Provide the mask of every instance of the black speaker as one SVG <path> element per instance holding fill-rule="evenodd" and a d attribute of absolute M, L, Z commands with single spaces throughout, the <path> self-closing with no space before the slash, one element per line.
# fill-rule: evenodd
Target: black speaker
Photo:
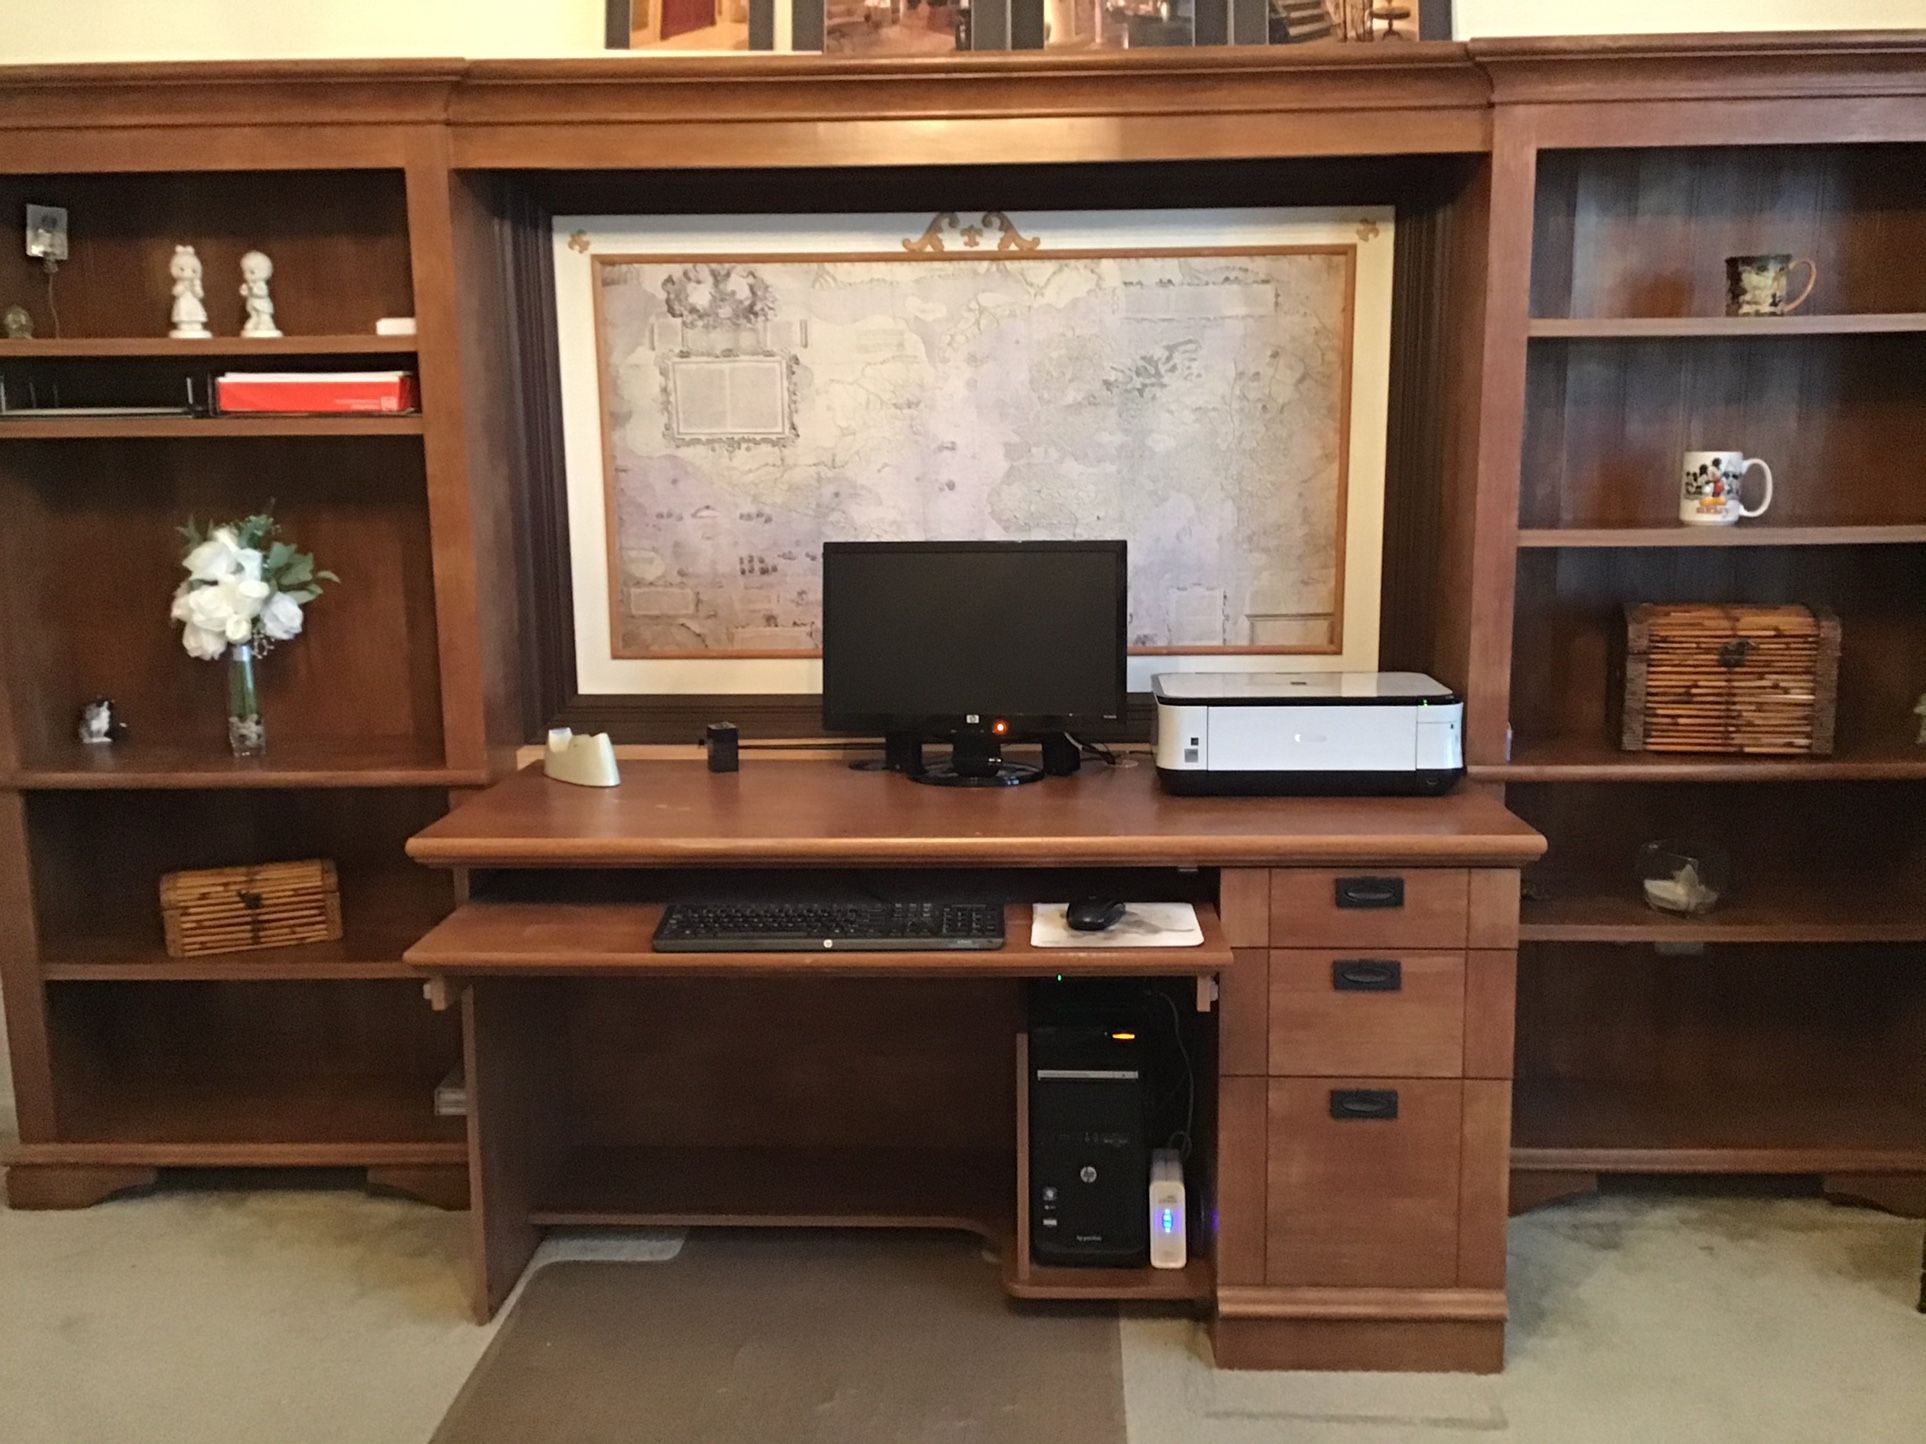
<path fill-rule="evenodd" d="M 1149 1158 L 1144 1054 L 1135 1029 L 1094 1017 L 1087 1021 L 1044 1023 L 1033 1020 L 1030 1033 L 1029 1074 L 1031 1249 L 1036 1261 L 1058 1265 L 1131 1266 L 1147 1263 Z"/>
<path fill-rule="evenodd" d="M 1065 733 L 1046 733 L 1041 737 L 1042 769 L 1047 776 L 1067 776 L 1077 773 L 1081 766 L 1081 748 Z"/>

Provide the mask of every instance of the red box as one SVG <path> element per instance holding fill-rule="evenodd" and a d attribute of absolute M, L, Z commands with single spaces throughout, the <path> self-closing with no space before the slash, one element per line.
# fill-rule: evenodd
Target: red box
<path fill-rule="evenodd" d="M 280 414 L 399 414 L 419 411 L 418 392 L 415 375 L 404 372 L 347 372 L 339 373 L 231 373 L 214 378 L 216 410 L 225 414 L 261 413 Z"/>

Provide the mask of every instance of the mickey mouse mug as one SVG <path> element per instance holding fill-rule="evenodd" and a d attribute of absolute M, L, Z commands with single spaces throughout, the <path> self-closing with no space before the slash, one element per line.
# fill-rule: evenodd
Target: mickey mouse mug
<path fill-rule="evenodd" d="M 1760 517 L 1771 504 L 1774 478 L 1768 463 L 1736 451 L 1689 451 L 1683 454 L 1680 511 L 1680 520 L 1687 525 L 1716 526 L 1732 525 L 1742 518 Z M 1765 495 L 1756 508 L 1745 509 L 1741 495 L 1742 480 L 1755 467 L 1764 473 Z"/>

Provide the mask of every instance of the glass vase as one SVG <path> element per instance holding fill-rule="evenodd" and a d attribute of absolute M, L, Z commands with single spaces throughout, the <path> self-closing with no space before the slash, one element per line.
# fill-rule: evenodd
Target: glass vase
<path fill-rule="evenodd" d="M 227 722 L 229 742 L 233 755 L 238 758 L 260 757 L 266 750 L 266 737 L 258 693 L 255 649 L 251 643 L 230 644 L 228 653 Z"/>

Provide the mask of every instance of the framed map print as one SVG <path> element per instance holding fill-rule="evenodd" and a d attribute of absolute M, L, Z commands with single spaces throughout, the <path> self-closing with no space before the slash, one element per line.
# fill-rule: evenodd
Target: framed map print
<path fill-rule="evenodd" d="M 1375 665 L 1392 244 L 1388 209 L 757 217 L 560 217 L 555 254 L 578 679 L 583 692 L 810 692 L 819 688 L 821 545 L 827 540 L 1123 539 L 1129 544 L 1131 688 L 1141 691 L 1153 670 Z"/>

